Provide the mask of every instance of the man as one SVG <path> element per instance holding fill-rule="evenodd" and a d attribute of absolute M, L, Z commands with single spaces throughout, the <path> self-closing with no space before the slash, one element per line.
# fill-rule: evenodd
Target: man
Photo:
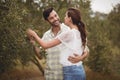
<path fill-rule="evenodd" d="M 59 61 L 59 56 L 60 58 L 59 54 L 60 56 L 60 51 L 63 50 L 63 45 L 61 44 L 59 45 L 58 45 L 54 47 L 50 48 L 46 50 L 47 56 L 46 62 L 45 75 L 45 79 L 48 80 L 63 80 L 63 76 L 62 72 L 63 74 L 62 66 Z M 42 39 L 47 42 L 48 41 L 49 41 L 55 38 L 55 37 L 63 32 L 68 31 L 66 30 L 70 30 L 69 29 L 67 26 L 60 22 L 60 19 L 58 15 L 53 8 L 50 8 L 46 9 L 43 13 L 43 15 L 45 20 L 50 23 L 51 27 L 51 29 L 50 29 L 44 34 Z M 73 63 L 74 63 L 78 62 L 82 60 L 86 57 L 88 53 L 87 52 L 87 48 L 85 48 L 86 53 L 85 51 L 82 56 L 80 56 L 76 54 L 72 53 L 76 56 L 71 56 L 67 59 L 70 61 Z M 35 47 L 35 50 L 38 57 L 40 58 L 39 51 L 37 47 Z"/>

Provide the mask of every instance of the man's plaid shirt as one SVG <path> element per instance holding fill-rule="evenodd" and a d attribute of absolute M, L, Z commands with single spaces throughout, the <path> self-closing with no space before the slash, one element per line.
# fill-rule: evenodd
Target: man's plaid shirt
<path fill-rule="evenodd" d="M 47 54 L 46 64 L 45 73 L 45 79 L 48 80 L 63 80 L 63 74 L 62 65 L 61 65 L 59 60 L 60 56 L 60 52 L 62 49 L 62 44 L 61 44 L 59 45 L 58 45 L 54 47 L 50 48 L 46 50 Z M 42 39 L 47 42 L 48 41 L 49 41 L 55 38 L 56 36 L 55 37 L 52 31 L 52 29 L 51 29 L 49 30 L 44 34 Z M 63 32 L 67 31 L 69 28 L 65 25 L 63 24 L 62 23 L 60 28 L 62 29 L 56 34 L 58 35 Z"/>

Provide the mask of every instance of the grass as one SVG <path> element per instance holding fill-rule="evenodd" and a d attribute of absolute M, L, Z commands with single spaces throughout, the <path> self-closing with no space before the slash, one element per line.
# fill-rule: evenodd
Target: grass
<path fill-rule="evenodd" d="M 37 71 L 32 71 L 22 70 L 24 71 L 18 70 L 14 70 L 9 72 L 4 73 L 1 75 L 0 76 L 0 80 L 29 80 L 31 78 L 33 78 L 33 79 L 34 80 L 34 78 L 40 78 L 38 79 L 42 80 L 43 78 L 42 74 L 41 76 L 40 73 Z"/>
<path fill-rule="evenodd" d="M 3 73 L 0 75 L 0 80 L 44 80 L 44 78 L 42 74 L 39 70 L 35 65 L 32 64 L 26 67 L 23 67 L 19 65 L 19 66 L 16 67 L 16 69 Z"/>
<path fill-rule="evenodd" d="M 87 68 L 86 67 L 86 72 L 87 80 L 120 80 L 120 78 L 119 74 L 110 74 L 112 75 L 109 74 L 105 74 L 107 75 L 96 72 L 94 72 Z"/>
<path fill-rule="evenodd" d="M 22 68 L 24 67 L 20 67 L 20 66 L 15 69 L 4 73 L 0 75 L 0 80 L 44 80 L 44 78 L 40 71 L 39 70 L 35 65 L 31 64 L 32 65 Z M 87 80 L 120 80 L 120 76 L 117 74 L 118 75 L 112 74 L 114 75 L 109 75 L 99 74 L 101 73 L 91 71 L 89 68 L 85 67 L 86 72 Z"/>

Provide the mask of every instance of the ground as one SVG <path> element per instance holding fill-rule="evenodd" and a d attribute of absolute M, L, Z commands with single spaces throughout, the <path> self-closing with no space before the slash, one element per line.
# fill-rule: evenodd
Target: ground
<path fill-rule="evenodd" d="M 30 69 L 29 67 L 18 69 L 18 68 L 4 73 L 0 74 L 0 80 L 45 80 L 42 74 L 37 67 L 33 66 L 35 67 L 32 66 Z M 107 75 L 103 74 L 102 74 L 98 72 L 94 72 L 89 69 L 90 68 L 85 68 L 86 72 L 86 74 L 87 80 L 120 80 L 120 78 L 119 74 L 115 75 L 114 73 L 112 74 L 105 74 Z"/>
<path fill-rule="evenodd" d="M 0 80 L 44 80 L 44 78 L 42 74 L 36 65 L 32 64 L 31 64 L 27 66 L 22 67 L 24 66 L 19 65 L 14 69 L 11 70 L 3 73 L 1 74 L 0 75 Z"/>
<path fill-rule="evenodd" d="M 30 71 L 26 70 L 22 71 L 18 70 L 14 70 L 12 71 L 6 72 L 0 75 L 0 80 L 44 80 L 44 78 L 40 71 Z"/>

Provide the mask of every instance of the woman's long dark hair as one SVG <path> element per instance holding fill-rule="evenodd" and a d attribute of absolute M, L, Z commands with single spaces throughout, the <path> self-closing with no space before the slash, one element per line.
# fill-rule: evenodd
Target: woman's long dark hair
<path fill-rule="evenodd" d="M 81 21 L 81 17 L 80 12 L 78 9 L 72 8 L 68 8 L 67 13 L 69 18 L 70 17 L 71 17 L 73 24 L 77 25 L 78 28 L 80 32 L 82 40 L 83 46 L 87 45 L 86 44 L 86 31 L 84 23 Z"/>

